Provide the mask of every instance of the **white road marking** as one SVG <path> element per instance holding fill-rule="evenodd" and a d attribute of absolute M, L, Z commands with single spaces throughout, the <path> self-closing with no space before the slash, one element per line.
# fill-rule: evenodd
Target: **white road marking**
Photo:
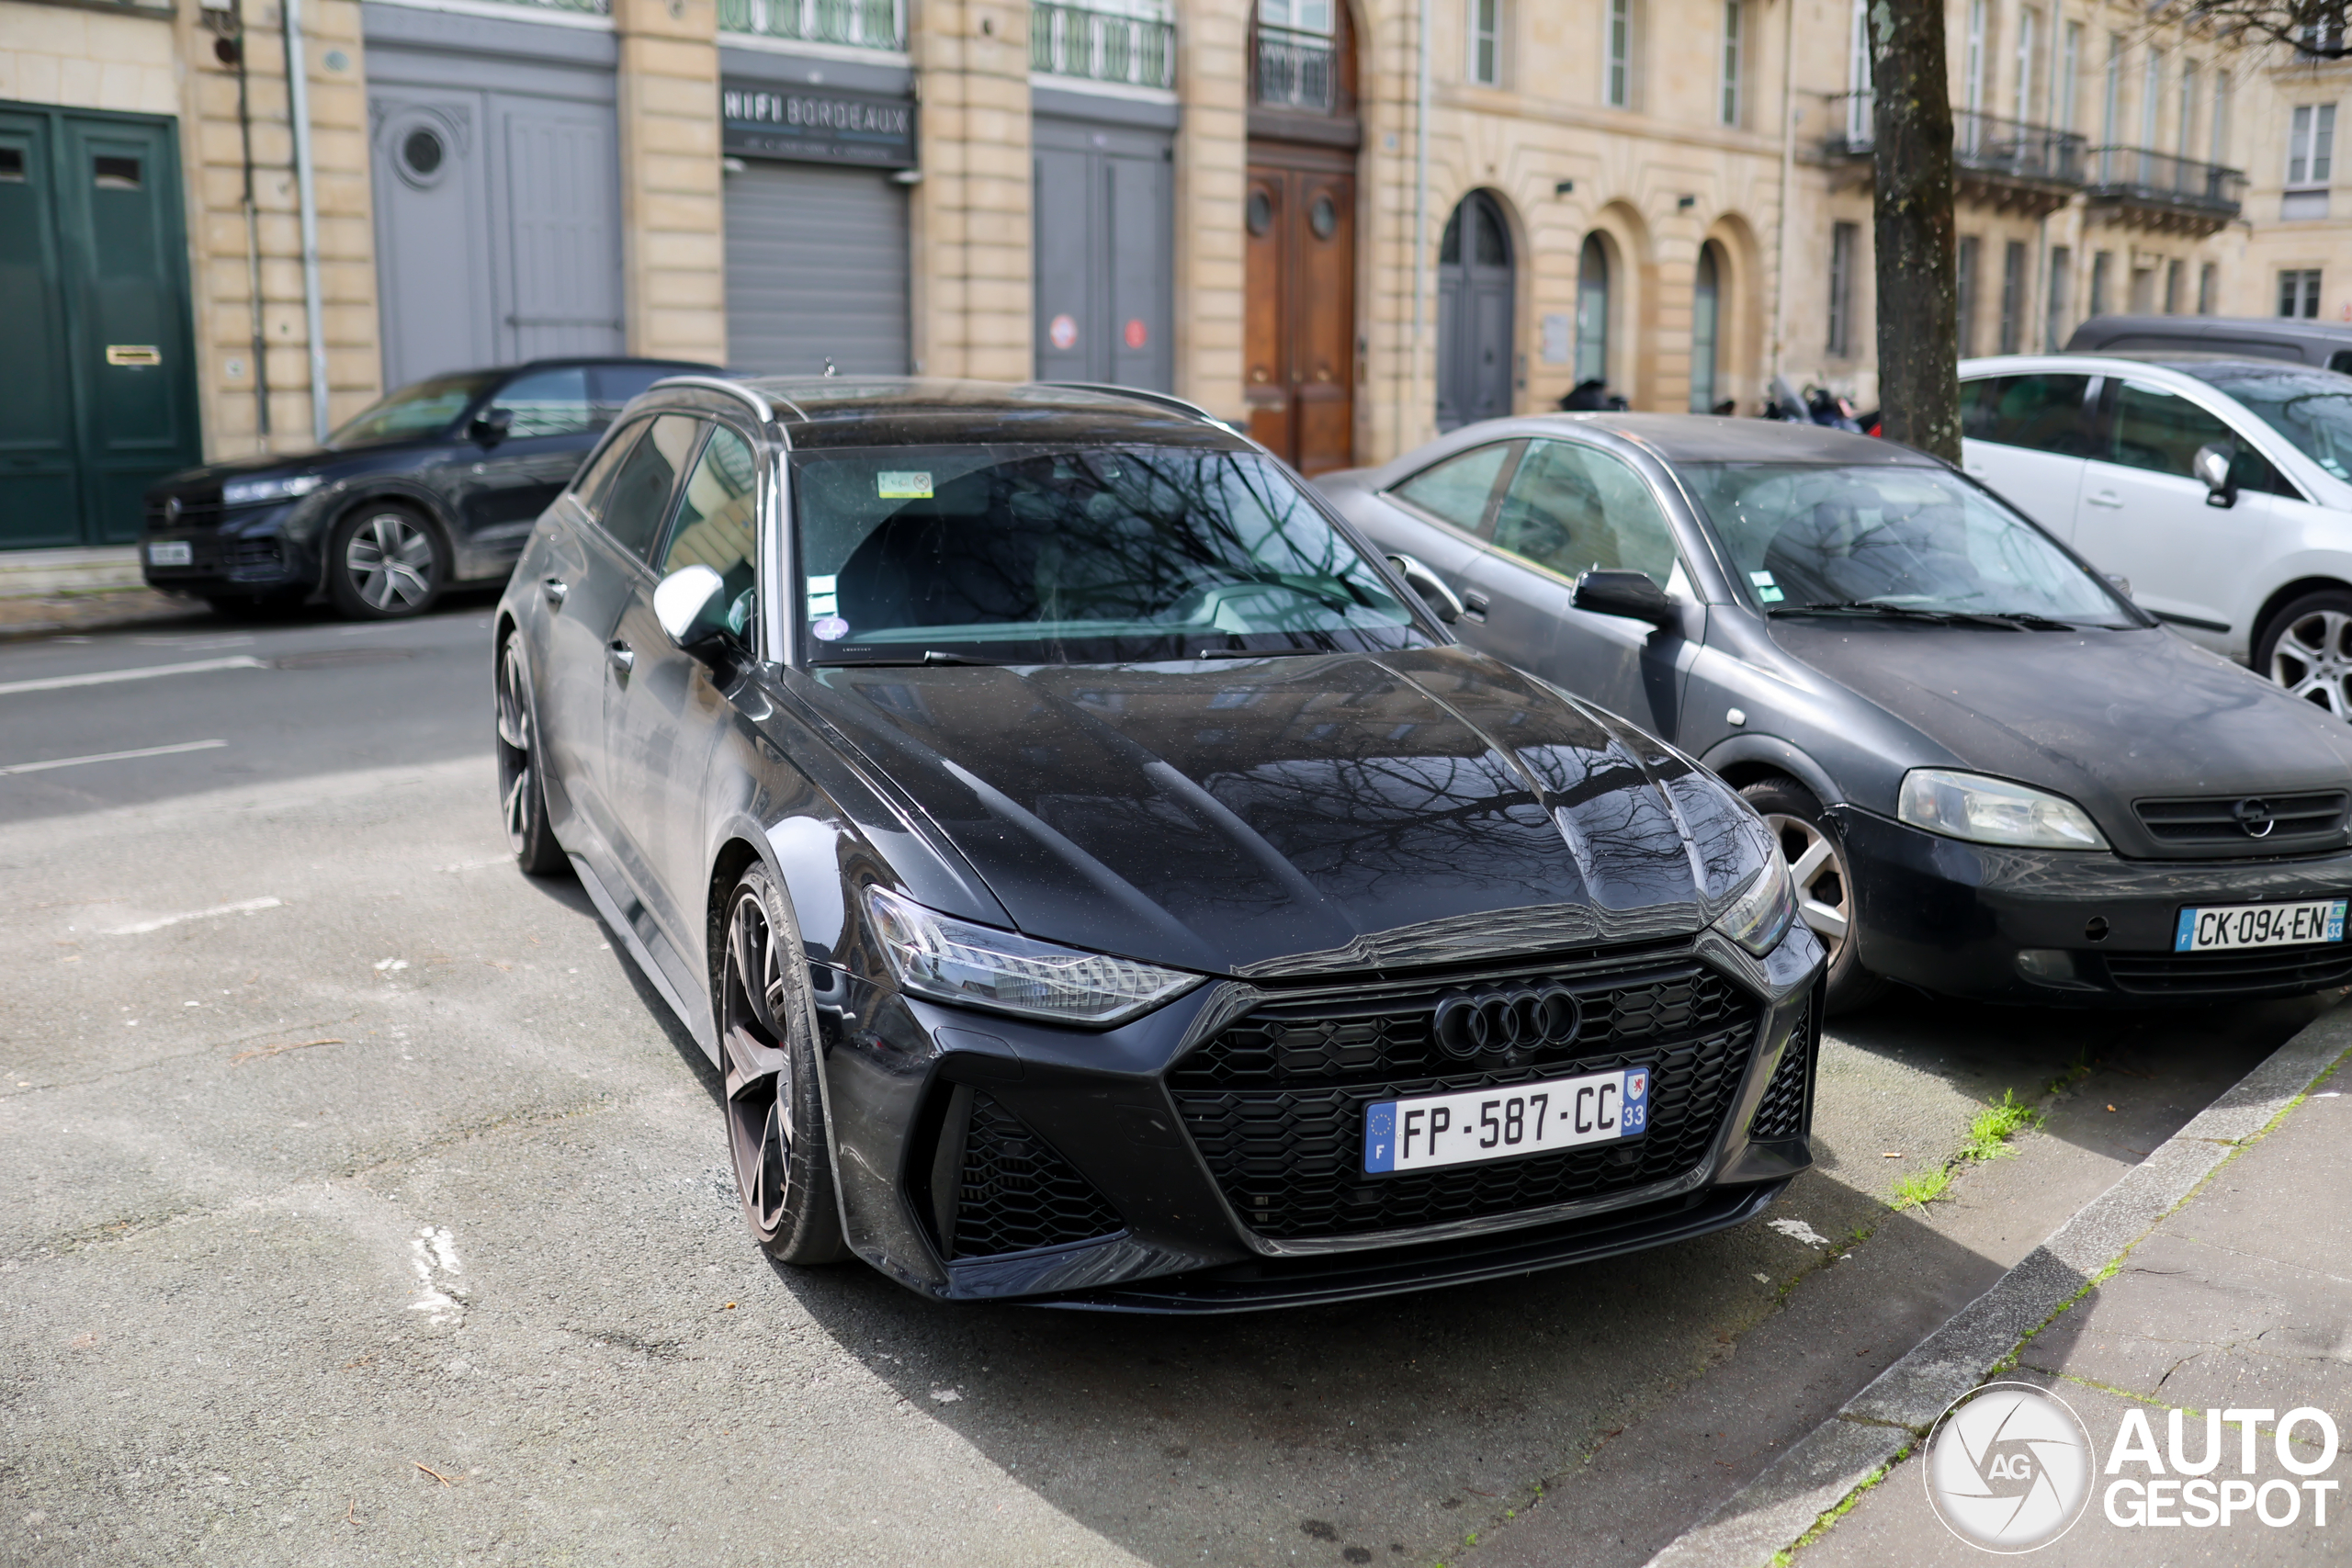
<path fill-rule="evenodd" d="M 249 655 L 235 655 L 217 659 L 0 683 L 0 695 L 72 688 L 168 676 L 239 669 L 265 669 L 265 661 Z"/>
<path fill-rule="evenodd" d="M 224 739 L 211 739 L 203 740 L 75 757 L 0 766 L 0 775 L 20 774 L 85 764 L 130 760 L 222 748 L 230 744 Z"/>
<path fill-rule="evenodd" d="M 241 913 L 249 913 L 282 906 L 282 900 L 272 896 L 218 906 L 205 909 L 169 916 L 107 931 L 104 934 L 119 936 L 147 933 L 184 922 Z"/>

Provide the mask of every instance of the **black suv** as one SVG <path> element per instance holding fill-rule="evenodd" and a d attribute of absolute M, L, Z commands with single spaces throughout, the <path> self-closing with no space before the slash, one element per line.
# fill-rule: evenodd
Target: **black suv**
<path fill-rule="evenodd" d="M 662 377 L 716 370 L 695 363 L 639 359 L 564 359 L 437 376 L 397 389 L 341 427 L 317 451 L 232 458 L 173 475 L 146 491 L 141 547 L 145 579 L 154 587 L 199 595 L 219 607 L 252 607 L 327 595 L 346 614 L 373 619 L 422 614 L 452 583 L 500 581 L 506 575 L 541 511 L 560 493 L 622 406 Z"/>

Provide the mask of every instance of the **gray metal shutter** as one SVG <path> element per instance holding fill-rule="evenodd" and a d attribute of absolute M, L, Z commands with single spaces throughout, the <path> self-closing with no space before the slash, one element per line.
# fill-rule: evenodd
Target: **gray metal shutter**
<path fill-rule="evenodd" d="M 819 374 L 829 359 L 842 374 L 904 374 L 910 369 L 909 231 L 905 191 L 885 171 L 749 160 L 725 179 L 727 310 L 729 368 L 758 374 Z"/>
<path fill-rule="evenodd" d="M 1042 379 L 1091 380 L 1163 390 L 1172 389 L 1172 138 L 1160 130 L 1040 117 L 1034 119 L 1035 293 L 1034 332 L 1035 374 Z"/>

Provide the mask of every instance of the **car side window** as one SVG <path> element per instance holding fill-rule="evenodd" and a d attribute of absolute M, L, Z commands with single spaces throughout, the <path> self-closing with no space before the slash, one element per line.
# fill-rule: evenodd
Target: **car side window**
<path fill-rule="evenodd" d="M 604 505 L 616 472 L 643 433 L 649 421 L 636 420 L 615 435 L 576 477 L 571 488 L 575 500 L 591 517 L 601 521 Z"/>
<path fill-rule="evenodd" d="M 2241 489 L 2266 493 L 2295 493 L 2267 460 L 2243 442 L 2219 417 L 2165 389 L 2127 381 L 2120 388 L 2114 406 L 2109 459 L 2117 464 L 2193 479 L 2193 458 L 2204 445 L 2219 445 L 2233 453 L 2233 478 Z"/>
<path fill-rule="evenodd" d="M 703 428 L 700 421 L 683 415 L 662 415 L 653 419 L 615 474 L 600 518 L 606 532 L 627 550 L 641 557 L 649 556 L 666 518 L 680 470 L 685 467 Z"/>
<path fill-rule="evenodd" d="M 682 373 L 675 367 L 654 365 L 605 365 L 593 367 L 591 377 L 594 394 L 590 408 L 591 419 L 598 425 L 609 423 L 628 402 L 649 389 L 658 379 Z"/>
<path fill-rule="evenodd" d="M 492 397 L 489 407 L 508 410 L 514 417 L 506 434 L 509 439 L 580 434 L 591 429 L 586 370 L 574 367 L 534 372 L 515 378 Z"/>
<path fill-rule="evenodd" d="M 706 565 L 718 572 L 725 584 L 730 628 L 741 634 L 752 606 L 756 552 L 756 467 L 751 445 L 734 429 L 718 425 L 681 491 L 677 512 L 658 572 L 665 577 L 690 565 Z"/>
<path fill-rule="evenodd" d="M 2087 457 L 2092 453 L 2086 399 L 2091 378 L 2085 374 L 2029 374 L 1977 379 L 1962 385 L 1962 434 L 1969 438 L 2061 456 Z"/>
<path fill-rule="evenodd" d="M 1418 507 L 1467 532 L 1477 533 L 1483 528 L 1496 485 L 1515 444 L 1504 442 L 1483 446 L 1444 460 L 1394 487 L 1394 493 Z"/>
<path fill-rule="evenodd" d="M 1677 555 L 1672 530 L 1646 484 L 1631 467 L 1610 454 L 1569 442 L 1533 442 L 1510 481 L 1495 519 L 1495 546 L 1571 578 L 1589 569 L 1638 570 L 1663 587 L 1672 575 Z"/>

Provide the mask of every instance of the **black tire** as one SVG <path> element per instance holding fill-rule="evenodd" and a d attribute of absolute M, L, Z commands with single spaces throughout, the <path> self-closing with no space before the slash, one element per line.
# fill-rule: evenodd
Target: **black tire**
<path fill-rule="evenodd" d="M 2262 626 L 2254 649 L 2254 671 L 2341 719 L 2352 720 L 2352 592 L 2338 589 L 2313 592 L 2288 604 Z"/>
<path fill-rule="evenodd" d="M 817 1063 L 808 978 L 797 931 L 766 869 L 756 863 L 744 873 L 729 897 L 715 1017 L 719 1028 L 728 1143 L 744 1218 L 758 1244 L 780 1261 L 798 1265 L 831 1263 L 845 1256 Z"/>
<path fill-rule="evenodd" d="M 437 525 L 415 508 L 401 502 L 375 502 L 359 505 L 339 522 L 330 535 L 325 570 L 330 592 L 338 608 L 348 616 L 364 619 L 403 619 L 424 614 L 433 606 L 447 587 L 451 570 L 449 549 Z"/>
<path fill-rule="evenodd" d="M 1855 905 L 1851 875 L 1842 840 L 1815 794 L 1792 779 L 1774 777 L 1748 784 L 1739 792 L 1770 826 L 1796 877 L 1800 916 L 1827 950 L 1826 1011 L 1832 1015 L 1856 1011 L 1880 999 L 1889 988 L 1889 982 L 1861 967 L 1851 925 Z"/>
<path fill-rule="evenodd" d="M 519 634 L 510 637 L 500 651 L 495 694 L 495 732 L 500 799 L 509 844 L 519 866 L 527 875 L 543 876 L 569 869 L 569 859 L 550 828 L 543 787 L 542 756 L 538 743 Z"/>

